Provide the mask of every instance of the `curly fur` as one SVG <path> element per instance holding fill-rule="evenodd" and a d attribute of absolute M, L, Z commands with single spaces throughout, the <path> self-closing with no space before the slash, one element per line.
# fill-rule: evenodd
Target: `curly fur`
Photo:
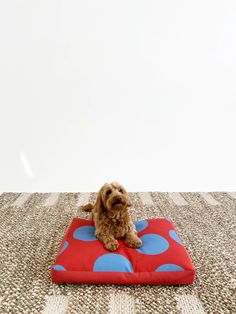
<path fill-rule="evenodd" d="M 91 211 L 91 218 L 94 222 L 96 230 L 95 233 L 98 239 L 102 241 L 107 249 L 111 251 L 115 251 L 119 246 L 117 239 L 122 238 L 126 244 L 130 247 L 135 248 L 139 248 L 142 244 L 142 242 L 138 236 L 134 225 L 131 219 L 129 211 L 129 207 L 131 207 L 131 202 L 127 192 L 126 191 L 123 186 L 116 182 L 114 182 L 109 184 L 108 183 L 104 184 L 98 193 L 97 198 L 95 204 L 90 203 L 85 205 L 81 207 L 82 210 L 87 211 Z"/>

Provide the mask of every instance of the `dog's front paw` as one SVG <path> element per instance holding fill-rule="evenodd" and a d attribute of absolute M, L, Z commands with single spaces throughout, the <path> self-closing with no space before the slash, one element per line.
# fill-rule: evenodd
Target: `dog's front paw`
<path fill-rule="evenodd" d="M 136 237 L 132 236 L 134 237 L 127 238 L 126 241 L 125 241 L 128 246 L 135 249 L 138 248 L 140 248 L 142 246 L 142 242 L 141 239 L 135 236 Z"/>
<path fill-rule="evenodd" d="M 113 240 L 112 240 L 106 243 L 105 244 L 106 249 L 107 249 L 111 251 L 115 251 L 119 246 L 119 244 L 117 240 L 115 239 Z"/>

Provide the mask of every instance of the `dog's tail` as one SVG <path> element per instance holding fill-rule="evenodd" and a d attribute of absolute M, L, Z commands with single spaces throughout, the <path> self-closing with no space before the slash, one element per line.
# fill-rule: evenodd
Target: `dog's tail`
<path fill-rule="evenodd" d="M 91 212 L 94 207 L 94 205 L 90 203 L 88 203 L 88 204 L 80 206 L 80 210 L 87 212 Z"/>

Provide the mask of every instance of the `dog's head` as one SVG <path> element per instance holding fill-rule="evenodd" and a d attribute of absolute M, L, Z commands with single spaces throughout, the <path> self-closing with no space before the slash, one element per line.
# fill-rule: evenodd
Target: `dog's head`
<path fill-rule="evenodd" d="M 116 216 L 116 214 L 123 212 L 121 211 L 126 211 L 130 206 L 131 208 L 131 202 L 127 192 L 124 187 L 120 184 L 116 182 L 115 182 L 108 184 L 109 183 L 104 184 L 98 193 L 97 200 L 95 206 L 99 209 L 104 211 L 105 210 L 109 216 Z"/>

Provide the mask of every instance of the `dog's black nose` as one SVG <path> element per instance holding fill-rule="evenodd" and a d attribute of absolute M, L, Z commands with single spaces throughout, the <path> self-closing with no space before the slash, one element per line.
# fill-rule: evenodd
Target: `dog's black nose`
<path fill-rule="evenodd" d="M 122 198 L 121 197 L 117 197 L 116 200 L 120 202 L 122 201 Z"/>

